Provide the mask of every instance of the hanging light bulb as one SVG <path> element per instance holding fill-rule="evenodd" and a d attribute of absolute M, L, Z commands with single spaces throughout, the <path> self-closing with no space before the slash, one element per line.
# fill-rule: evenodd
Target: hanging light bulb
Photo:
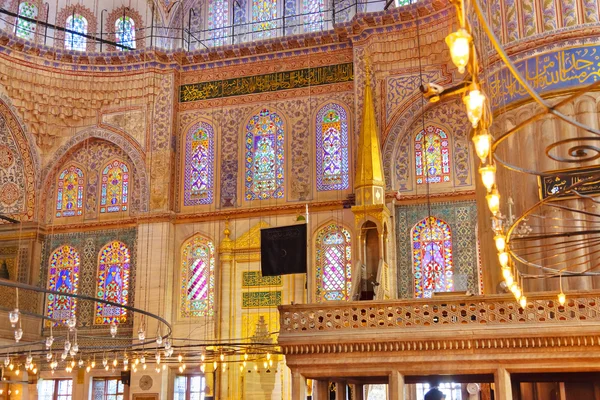
<path fill-rule="evenodd" d="M 113 339 L 114 338 L 115 338 L 117 334 L 118 329 L 117 325 L 115 321 L 112 321 L 110 325 L 110 333 Z"/>
<path fill-rule="evenodd" d="M 446 43 L 449 47 L 451 59 L 452 61 L 458 69 L 459 73 L 463 74 L 469 61 L 470 51 L 470 43 L 472 39 L 471 35 L 463 28 L 461 28 L 457 31 L 452 33 L 445 38 Z"/>
<path fill-rule="evenodd" d="M 514 279 L 512 275 L 512 274 L 505 277 L 505 282 L 507 286 L 507 287 L 511 288 L 509 287 L 514 283 Z"/>
<path fill-rule="evenodd" d="M 159 333 L 156 339 L 156 342 L 158 346 L 161 346 L 163 343 L 163 339 L 160 333 Z M 168 350 L 171 348 L 170 347 L 169 345 L 169 349 L 167 349 L 166 343 L 165 345 L 165 349 Z"/>
<path fill-rule="evenodd" d="M 146 370 L 147 366 L 147 364 L 143 364 L 143 370 Z"/>
<path fill-rule="evenodd" d="M 521 307 L 524 308 L 527 306 L 527 298 L 523 295 L 522 297 L 521 295 L 519 302 Z"/>
<path fill-rule="evenodd" d="M 157 351 L 155 355 L 156 363 L 159 365 L 161 361 L 161 357 L 160 352 Z"/>
<path fill-rule="evenodd" d="M 105 357 L 104 356 L 102 363 L 104 367 L 107 367 L 108 363 L 108 359 Z"/>
<path fill-rule="evenodd" d="M 9 312 L 9 320 L 11 324 L 12 327 L 14 328 L 19 320 L 20 314 L 20 313 L 17 307 L 13 311 Z"/>
<path fill-rule="evenodd" d="M 510 290 L 513 294 L 517 291 L 518 287 L 518 286 L 515 281 L 509 288 Z"/>
<path fill-rule="evenodd" d="M 503 252 L 498 253 L 498 256 L 499 262 L 502 268 L 506 268 L 508 265 L 509 260 L 510 258 L 508 253 L 503 251 Z"/>
<path fill-rule="evenodd" d="M 138 340 L 140 341 L 144 341 L 146 337 L 146 332 L 144 326 L 141 326 L 138 331 Z"/>
<path fill-rule="evenodd" d="M 96 359 L 92 360 L 91 364 L 91 368 L 95 368 L 96 365 L 95 360 Z"/>
<path fill-rule="evenodd" d="M 158 365 L 155 369 L 155 371 L 156 373 L 160 373 L 161 370 L 159 366 Z"/>
<path fill-rule="evenodd" d="M 172 356 L 172 355 L 174 351 L 174 349 L 172 348 L 168 348 L 170 349 L 166 349 L 165 352 L 166 356 L 168 357 Z"/>
<path fill-rule="evenodd" d="M 178 356 L 178 362 L 181 363 L 183 359 L 183 357 L 180 353 Z"/>
<path fill-rule="evenodd" d="M 75 367 L 76 363 L 75 360 L 72 360 L 70 364 L 72 366 L 70 367 Z"/>
<path fill-rule="evenodd" d="M 15 369 L 15 373 L 18 377 L 20 374 L 20 370 L 18 366 L 16 370 Z"/>
<path fill-rule="evenodd" d="M 205 363 L 202 363 L 200 367 L 201 372 L 204 373 L 206 369 L 206 367 Z"/>
<path fill-rule="evenodd" d="M 34 367 L 32 370 L 33 374 L 36 375 L 37 375 L 38 370 L 37 367 Z"/>
<path fill-rule="evenodd" d="M 46 354 L 46 358 L 49 363 L 51 361 L 53 356 L 51 352 L 49 352 Z"/>
<path fill-rule="evenodd" d="M 109 367 L 107 364 L 104 369 L 106 370 L 104 371 L 109 371 Z"/>
<path fill-rule="evenodd" d="M 269 366 L 268 365 L 267 361 L 265 361 L 263 362 L 263 366 L 265 369 Z"/>
<path fill-rule="evenodd" d="M 164 348 L 168 350 L 169 349 L 171 349 L 172 345 L 171 341 L 170 339 L 166 339 L 165 341 Z"/>
<path fill-rule="evenodd" d="M 483 115 L 485 101 L 486 99 L 484 95 L 479 89 L 476 83 L 473 83 L 468 94 L 462 99 L 466 107 L 467 111 L 467 116 L 472 125 L 475 129 Z"/>
<path fill-rule="evenodd" d="M 560 305 L 564 305 L 566 301 L 566 295 L 561 291 L 558 296 L 558 301 Z"/>
<path fill-rule="evenodd" d="M 225 357 L 223 353 L 220 353 L 220 361 L 223 362 Z"/>
<path fill-rule="evenodd" d="M 11 362 L 9 365 L 9 369 L 12 371 L 14 368 L 14 364 Z"/>
<path fill-rule="evenodd" d="M 512 277 L 512 271 L 507 267 L 503 267 L 502 270 L 502 274 L 504 279 L 505 279 L 510 276 Z"/>
<path fill-rule="evenodd" d="M 492 144 L 492 136 L 488 133 L 487 129 L 483 129 L 476 131 L 476 134 L 472 137 L 472 141 L 474 145 L 475 151 L 482 163 L 486 162 L 490 152 Z"/>
<path fill-rule="evenodd" d="M 165 371 L 166 371 L 167 367 L 167 365 L 165 364 L 162 365 L 162 370 Z"/>
<path fill-rule="evenodd" d="M 271 355 L 269 351 L 266 356 L 267 360 L 270 360 L 271 359 Z"/>
<path fill-rule="evenodd" d="M 114 358 L 112 363 L 113 367 L 117 367 L 118 363 L 117 355 L 115 352 L 115 358 Z"/>
<path fill-rule="evenodd" d="M 86 368 L 86 372 L 89 373 L 91 371 L 91 367 L 89 364 Z"/>
<path fill-rule="evenodd" d="M 204 350 L 201 354 L 201 361 L 204 362 L 205 360 L 205 355 Z"/>
<path fill-rule="evenodd" d="M 183 364 L 182 365 L 182 369 L 185 371 L 187 367 L 185 363 Z"/>
<path fill-rule="evenodd" d="M 63 361 L 67 358 L 68 354 L 68 352 L 64 351 L 65 352 L 61 353 L 61 360 L 63 360 Z"/>
<path fill-rule="evenodd" d="M 258 365 L 255 361 L 254 366 L 254 370 L 257 371 L 258 369 Z"/>
<path fill-rule="evenodd" d="M 496 181 L 496 168 L 494 164 L 489 164 L 479 168 L 479 172 L 481 176 L 482 181 L 488 192 L 492 189 Z"/>
<path fill-rule="evenodd" d="M 140 359 L 140 362 L 143 364 L 147 363 L 146 362 L 145 355 L 142 355 Z"/>
<path fill-rule="evenodd" d="M 514 292 L 515 299 L 518 300 L 520 299 L 522 295 L 522 291 L 521 291 L 520 287 L 517 286 L 517 287 Z"/>
<path fill-rule="evenodd" d="M 218 365 L 217 366 L 217 362 L 216 359 L 213 363 L 213 367 L 215 371 L 216 370 Z"/>
<path fill-rule="evenodd" d="M 180 365 L 178 369 L 180 373 L 183 373 L 182 365 L 181 367 Z"/>
<path fill-rule="evenodd" d="M 7 367 L 10 363 L 10 357 L 7 355 L 9 354 L 7 354 L 4 360 L 4 365 Z"/>
<path fill-rule="evenodd" d="M 74 329 L 76 326 L 76 318 L 77 317 L 73 316 L 67 320 L 67 326 L 68 326 L 70 331 L 74 330 Z"/>
<path fill-rule="evenodd" d="M 239 367 L 241 373 L 242 372 L 244 371 L 244 367 L 241 363 Z"/>
<path fill-rule="evenodd" d="M 269 359 L 268 361 L 269 367 L 272 367 L 273 365 L 273 360 Z"/>
<path fill-rule="evenodd" d="M 29 354 L 26 358 L 26 365 L 31 365 L 33 361 L 33 358 L 30 352 Z"/>
<path fill-rule="evenodd" d="M 495 184 L 490 193 L 486 195 L 486 199 L 487 201 L 488 207 L 493 215 L 495 215 L 498 213 L 500 205 L 500 196 Z"/>
<path fill-rule="evenodd" d="M 244 354 L 244 360 L 246 360 L 247 362 L 248 358 L 248 354 L 246 351 Z"/>
<path fill-rule="evenodd" d="M 70 343 L 69 339 L 66 339 L 64 343 L 64 349 L 67 353 L 71 348 L 71 341 Z"/>
<path fill-rule="evenodd" d="M 124 366 L 128 366 L 129 365 L 129 361 L 128 358 L 124 358 L 123 361 Z"/>
<path fill-rule="evenodd" d="M 50 349 L 52 346 L 54 341 L 54 337 L 52 335 L 48 337 L 47 337 L 45 341 L 45 343 L 46 349 Z"/>
<path fill-rule="evenodd" d="M 494 239 L 496 247 L 499 252 L 504 252 L 504 251 L 506 247 L 506 236 L 502 234 L 498 234 L 494 236 Z"/>
<path fill-rule="evenodd" d="M 78 352 L 76 352 L 74 347 L 73 346 L 69 352 L 70 355 L 74 357 L 77 353 Z"/>
<path fill-rule="evenodd" d="M 242 364 L 244 368 L 247 366 L 247 361 L 244 360 Z"/>
<path fill-rule="evenodd" d="M 21 328 L 17 328 L 14 333 L 15 341 L 17 343 L 20 341 L 23 335 L 23 330 Z"/>
<path fill-rule="evenodd" d="M 84 363 L 84 361 L 80 358 L 78 362 L 78 366 L 81 367 L 83 367 Z"/>

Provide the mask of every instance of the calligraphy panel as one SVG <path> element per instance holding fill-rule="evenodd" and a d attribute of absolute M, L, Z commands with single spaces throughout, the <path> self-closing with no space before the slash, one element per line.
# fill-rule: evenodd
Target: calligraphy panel
<path fill-rule="evenodd" d="M 600 168 L 587 168 L 578 170 L 557 171 L 554 175 L 542 177 L 538 177 L 540 201 L 552 196 L 557 200 L 572 198 L 576 198 L 577 194 L 574 191 L 582 195 L 591 195 L 600 194 Z M 579 185 L 572 190 L 567 190 L 572 186 L 586 179 L 586 182 Z"/>

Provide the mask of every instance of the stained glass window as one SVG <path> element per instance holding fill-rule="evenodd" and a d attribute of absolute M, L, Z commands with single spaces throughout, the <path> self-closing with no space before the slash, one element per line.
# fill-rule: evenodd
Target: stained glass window
<path fill-rule="evenodd" d="M 67 18 L 65 26 L 66 29 L 74 31 L 79 33 L 82 35 L 74 34 L 67 32 L 65 34 L 65 49 L 71 50 L 86 51 L 86 39 L 85 35 L 87 34 L 87 29 L 88 23 L 85 17 L 76 13 L 75 15 L 71 15 Z"/>
<path fill-rule="evenodd" d="M 270 37 L 275 35 L 277 12 L 277 0 L 252 0 L 252 24 L 255 37 L 260 38 Z"/>
<path fill-rule="evenodd" d="M 264 108 L 256 115 L 252 117 L 247 125 L 246 142 L 246 155 L 245 159 L 246 169 L 245 178 L 246 200 L 282 198 L 284 194 L 284 136 L 283 121 L 279 115 Z"/>
<path fill-rule="evenodd" d="M 38 15 L 38 8 L 34 3 L 30 2 L 22 2 L 19 4 L 18 15 L 15 28 L 16 35 L 21 38 L 30 40 L 34 38 L 36 29 L 36 23 L 31 21 L 26 20 L 23 18 L 18 18 L 22 16 L 33 19 L 36 19 Z"/>
<path fill-rule="evenodd" d="M 446 133 L 439 128 L 433 126 L 429 126 L 424 130 L 417 134 L 415 138 L 415 160 L 417 184 L 450 182 L 450 176 L 449 140 Z"/>
<path fill-rule="evenodd" d="M 72 165 L 65 169 L 59 176 L 57 184 L 56 211 L 56 217 L 65 217 L 82 215 L 83 207 L 84 172 L 79 168 Z"/>
<path fill-rule="evenodd" d="M 134 49 L 136 48 L 136 41 L 135 22 L 131 17 L 127 16 L 121 16 L 116 20 L 115 24 L 115 28 L 116 42 L 124 46 Z M 120 50 L 124 50 L 123 48 L 119 47 Z"/>
<path fill-rule="evenodd" d="M 395 0 L 395 3 L 396 7 L 399 7 L 411 4 L 416 2 L 418 0 Z"/>
<path fill-rule="evenodd" d="M 58 248 L 51 254 L 49 264 L 48 283 L 47 287 L 51 290 L 60 292 L 77 294 L 80 263 L 80 255 L 72 246 L 65 245 Z M 47 316 L 52 319 L 65 321 L 72 317 L 75 317 L 77 303 L 76 299 L 71 297 L 52 294 L 47 294 Z"/>
<path fill-rule="evenodd" d="M 414 226 L 411 234 L 413 269 L 415 298 L 432 297 L 433 292 L 444 292 L 453 291 L 452 236 L 450 226 L 442 220 L 434 217 L 427 217 Z"/>
<path fill-rule="evenodd" d="M 343 107 L 337 104 L 329 104 L 320 109 L 317 115 L 316 129 L 317 169 L 317 190 L 322 191 L 347 189 L 349 184 L 348 165 L 348 128 L 346 112 Z"/>
<path fill-rule="evenodd" d="M 229 0 L 210 0 L 208 4 L 208 20 L 209 38 L 213 46 L 224 46 L 228 31 L 227 27 L 229 22 Z"/>
<path fill-rule="evenodd" d="M 351 236 L 349 231 L 343 227 L 335 223 L 331 223 L 319 230 L 316 239 L 316 275 L 317 301 L 348 300 L 349 294 L 351 290 L 351 270 L 352 266 L 351 249 Z"/>
<path fill-rule="evenodd" d="M 184 205 L 210 204 L 213 202 L 214 162 L 214 131 L 210 124 L 204 122 L 200 122 L 191 128 L 188 132 L 186 140 L 186 152 L 184 192 Z"/>
<path fill-rule="evenodd" d="M 195 317 L 200 316 L 213 315 L 214 309 L 214 244 L 209 240 L 200 236 L 196 236 L 185 242 L 182 248 L 182 261 L 180 287 L 181 287 L 181 317 Z"/>
<path fill-rule="evenodd" d="M 108 163 L 102 171 L 101 184 L 101 198 L 100 213 L 123 211 L 127 211 L 129 186 L 129 170 L 126 164 L 118 160 L 115 160 Z"/>
<path fill-rule="evenodd" d="M 130 252 L 127 246 L 123 243 L 119 241 L 112 241 L 102 248 L 99 254 L 99 263 L 97 277 L 97 284 L 96 297 L 108 301 L 120 304 L 127 304 L 129 296 L 130 264 Z M 111 322 L 122 323 L 126 322 L 127 315 L 127 311 L 123 308 L 102 303 L 96 303 L 95 320 L 94 324 L 110 324 Z"/>
<path fill-rule="evenodd" d="M 320 31 L 324 29 L 324 24 L 325 0 L 303 0 L 304 27 L 305 32 L 311 32 Z"/>

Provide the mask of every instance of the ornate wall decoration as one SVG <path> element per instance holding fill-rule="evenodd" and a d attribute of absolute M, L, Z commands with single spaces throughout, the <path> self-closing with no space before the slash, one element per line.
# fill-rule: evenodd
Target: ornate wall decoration
<path fill-rule="evenodd" d="M 32 220 L 34 216 L 35 202 L 36 164 L 39 169 L 39 161 L 36 157 L 35 148 L 25 135 L 24 128 L 15 117 L 12 111 L 2 97 L 0 101 L 0 213 L 11 215 L 25 214 L 25 219 Z"/>
<path fill-rule="evenodd" d="M 345 63 L 336 65 L 308 68 L 293 71 L 289 71 L 215 81 L 181 85 L 179 89 L 179 99 L 181 103 L 210 99 L 226 97 L 293 89 L 353 81 L 353 63 Z"/>
<path fill-rule="evenodd" d="M 420 93 L 419 86 L 421 83 L 421 78 L 418 71 L 414 71 L 410 74 L 394 75 L 386 77 L 384 81 L 385 93 L 385 121 L 388 125 L 395 113 L 403 107 L 406 103 L 410 101 L 410 97 L 416 92 Z M 423 74 L 423 82 L 433 82 L 438 83 L 442 77 L 443 71 L 439 70 L 433 71 L 425 71 Z"/>
<path fill-rule="evenodd" d="M 97 18 L 92 11 L 83 5 L 77 3 L 65 7 L 56 15 L 56 26 L 66 26 L 67 18 L 73 16 L 73 14 L 83 16 L 87 22 L 87 33 L 94 36 L 98 32 L 97 25 Z M 61 49 L 65 47 L 65 31 L 56 30 L 54 41 L 55 46 Z M 93 40 L 86 39 L 86 51 L 91 52 L 95 51 L 96 44 Z"/>
<path fill-rule="evenodd" d="M 41 207 L 42 214 L 51 219 L 52 213 L 44 210 L 52 210 L 52 202 L 47 200 L 52 198 L 55 192 L 54 183 L 54 177 L 62 166 L 69 160 L 75 161 L 86 167 L 87 173 L 87 189 L 85 193 L 84 219 L 97 218 L 98 211 L 97 207 L 99 203 L 98 199 L 101 169 L 110 158 L 117 157 L 127 161 L 132 168 L 133 182 L 130 192 L 130 213 L 144 212 L 148 210 L 148 181 L 146 173 L 145 156 L 138 147 L 121 134 L 93 127 L 80 132 L 74 136 L 62 146 L 58 150 L 42 172 L 42 185 L 44 192 Z"/>
<path fill-rule="evenodd" d="M 315 124 L 316 145 L 315 146 L 316 158 L 317 190 L 321 191 L 332 190 L 341 190 L 348 189 L 349 185 L 349 166 L 348 119 L 346 110 L 338 104 L 331 103 L 322 107 L 317 114 Z"/>
<path fill-rule="evenodd" d="M 471 128 L 463 109 L 460 99 L 451 99 L 447 101 L 429 106 L 425 113 L 425 123 L 429 125 L 437 125 L 445 129 L 450 139 L 451 147 L 453 183 L 454 187 L 466 187 L 472 185 L 473 179 L 472 174 L 473 168 L 469 146 L 469 136 Z M 405 116 L 397 120 L 396 124 L 390 131 L 383 154 L 384 171 L 386 175 L 386 181 L 391 183 L 390 187 L 403 192 L 409 192 L 414 190 L 414 152 L 410 145 L 414 134 L 422 130 L 422 119 L 418 111 L 422 108 L 420 104 L 408 110 Z M 398 144 L 393 154 L 390 147 L 393 142 Z M 410 127 L 406 129 L 404 124 L 411 123 Z M 399 135 L 404 132 L 403 136 Z"/>
<path fill-rule="evenodd" d="M 260 287 L 279 286 L 283 286 L 282 280 L 282 276 L 271 276 L 263 277 L 260 271 L 244 271 L 242 274 L 242 287 Z"/>
<path fill-rule="evenodd" d="M 117 240 L 113 240 L 101 248 L 98 258 L 98 268 L 96 285 L 96 296 L 101 299 L 120 304 L 129 304 L 130 286 L 130 279 L 131 257 L 129 247 L 124 243 Z M 127 310 L 122 308 L 102 303 L 95 303 L 95 310 L 94 325 L 109 324 L 113 322 L 122 324 L 127 322 Z"/>
<path fill-rule="evenodd" d="M 214 312 L 215 272 L 215 250 L 213 242 L 207 238 L 198 234 L 187 240 L 182 246 L 181 253 L 181 270 L 179 283 L 180 287 L 180 317 L 191 317 L 212 316 Z"/>
<path fill-rule="evenodd" d="M 478 257 L 476 231 L 477 227 L 477 209 L 475 201 L 463 201 L 465 202 L 439 203 L 431 204 L 431 216 L 441 219 L 448 224 L 452 232 L 452 246 L 455 282 L 454 282 L 455 290 L 469 290 L 473 293 L 479 293 L 478 270 Z M 410 298 L 414 297 L 413 284 L 413 260 L 411 244 L 411 231 L 417 222 L 421 221 L 428 216 L 428 204 L 419 205 L 401 206 L 395 206 L 396 220 L 396 241 L 398 281 L 398 297 L 403 298 Z M 461 280 L 466 282 L 465 288 L 461 287 Z"/>
<path fill-rule="evenodd" d="M 130 258 L 129 267 L 129 288 L 135 288 L 135 283 L 137 252 L 137 228 L 129 228 L 125 229 L 93 231 L 87 232 L 56 234 L 48 235 L 43 244 L 40 269 L 40 282 L 47 282 L 50 264 L 50 254 L 62 246 L 71 246 L 80 256 L 79 280 L 78 293 L 87 296 L 97 297 L 97 279 L 101 256 L 101 251 L 105 246 L 115 242 L 121 243 L 129 249 Z M 104 326 L 93 326 L 96 314 L 96 306 L 94 302 L 85 301 L 77 303 L 77 322 L 80 327 L 91 329 L 100 329 Z M 135 290 L 129 290 L 127 294 L 127 304 L 135 305 Z M 132 318 L 127 315 L 127 321 L 122 323 L 127 326 L 133 326 Z"/>
<path fill-rule="evenodd" d="M 335 223 L 329 223 L 322 227 L 317 233 L 315 247 L 315 259 L 316 297 L 318 302 L 348 300 L 351 291 L 352 279 L 351 273 L 352 269 L 352 243 L 350 231 L 344 227 Z"/>
<path fill-rule="evenodd" d="M 189 206 L 199 204 L 212 204 L 214 200 L 215 182 L 214 176 L 215 152 L 215 136 L 213 126 L 207 122 L 201 121 L 190 128 L 181 140 L 185 140 L 184 185 L 184 205 Z"/>
<path fill-rule="evenodd" d="M 250 308 L 271 307 L 275 307 L 282 304 L 282 291 L 257 291 L 253 292 L 242 292 L 242 308 Z"/>
<path fill-rule="evenodd" d="M 66 293 L 77 294 L 79 282 L 80 258 L 79 252 L 71 246 L 66 245 L 59 247 L 51 253 L 49 262 L 47 288 L 51 290 Z M 46 314 L 49 318 L 64 321 L 76 316 L 77 303 L 77 299 L 61 295 L 49 294 L 46 299 Z M 55 326 L 59 325 L 56 322 Z"/>
<path fill-rule="evenodd" d="M 133 137 L 142 149 L 146 149 L 147 126 L 146 121 L 146 115 L 143 109 L 137 108 L 119 111 L 108 110 L 103 112 L 101 118 L 101 122 L 103 126 L 105 125 L 116 128 L 124 132 Z"/>

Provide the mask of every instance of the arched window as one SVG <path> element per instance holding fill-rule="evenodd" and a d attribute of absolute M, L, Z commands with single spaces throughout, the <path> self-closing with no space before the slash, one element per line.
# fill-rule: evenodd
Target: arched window
<path fill-rule="evenodd" d="M 278 198 L 282 198 L 284 194 L 284 136 L 283 121 L 279 115 L 264 108 L 256 115 L 252 117 L 247 125 L 246 142 L 246 155 L 245 159 L 246 169 L 245 178 L 246 200 Z"/>
<path fill-rule="evenodd" d="M 432 126 L 428 126 L 425 130 L 418 133 L 415 138 L 415 160 L 417 184 L 430 183 L 450 182 L 450 168 L 449 145 L 447 134 L 439 128 Z"/>
<path fill-rule="evenodd" d="M 431 297 L 433 292 L 444 292 L 453 291 L 452 237 L 450 226 L 442 220 L 434 217 L 427 217 L 414 226 L 411 233 L 414 286 L 415 297 L 420 298 L 427 297 Z"/>
<path fill-rule="evenodd" d="M 221 46 L 225 44 L 228 32 L 227 26 L 229 25 L 229 0 L 210 0 L 208 4 L 208 20 L 209 38 L 213 46 Z"/>
<path fill-rule="evenodd" d="M 316 277 L 317 301 L 348 300 L 351 289 L 351 270 L 352 266 L 351 249 L 351 236 L 349 231 L 343 227 L 335 223 L 331 223 L 318 231 L 316 239 Z"/>
<path fill-rule="evenodd" d="M 324 30 L 325 4 L 325 0 L 303 0 L 303 14 L 305 14 L 304 19 L 304 32 L 312 32 Z"/>
<path fill-rule="evenodd" d="M 66 217 L 82 215 L 83 207 L 84 172 L 79 168 L 72 165 L 65 169 L 59 176 L 57 184 L 56 209 L 56 217 Z"/>
<path fill-rule="evenodd" d="M 65 48 L 68 50 L 86 51 L 86 39 L 85 35 L 87 34 L 88 24 L 86 18 L 79 14 L 75 14 L 69 16 L 66 21 L 65 28 L 69 30 L 74 31 L 80 34 L 80 35 L 67 32 L 65 34 Z"/>
<path fill-rule="evenodd" d="M 255 38 L 265 38 L 273 36 L 276 34 L 275 29 L 277 25 L 276 23 L 277 13 L 277 0 L 252 0 L 252 25 Z"/>
<path fill-rule="evenodd" d="M 327 104 L 317 113 L 316 128 L 317 172 L 317 190 L 322 191 L 347 189 L 349 184 L 348 167 L 348 128 L 346 111 L 339 104 Z"/>
<path fill-rule="evenodd" d="M 123 243 L 119 241 L 112 241 L 101 249 L 99 255 L 99 263 L 97 277 L 97 285 L 96 296 L 101 299 L 124 305 L 128 303 L 129 293 L 130 267 L 130 252 L 127 246 Z M 94 323 L 99 324 L 122 323 L 126 322 L 127 312 L 124 308 L 103 304 L 105 303 L 96 303 L 96 307 Z"/>
<path fill-rule="evenodd" d="M 78 252 L 71 246 L 66 245 L 58 248 L 51 254 L 49 264 L 48 283 L 47 288 L 54 291 L 77 294 L 80 263 L 80 257 Z M 52 294 L 47 294 L 47 316 L 52 319 L 65 321 L 75 316 L 77 303 L 76 298 Z"/>
<path fill-rule="evenodd" d="M 36 29 L 36 23 L 19 17 L 24 17 L 32 19 L 36 19 L 38 15 L 38 7 L 33 3 L 28 1 L 19 3 L 18 14 L 15 29 L 16 35 L 21 38 L 30 40 L 34 38 Z"/>
<path fill-rule="evenodd" d="M 184 205 L 209 204 L 213 203 L 214 183 L 214 131 L 210 124 L 203 122 L 199 122 L 189 130 L 186 139 L 184 197 Z"/>
<path fill-rule="evenodd" d="M 185 242 L 182 248 L 181 257 L 182 262 L 181 267 L 180 293 L 181 317 L 212 316 L 214 311 L 214 266 L 215 262 L 214 253 L 214 244 L 209 240 L 200 236 L 196 236 Z"/>
<path fill-rule="evenodd" d="M 116 42 L 121 45 L 126 46 L 132 49 L 136 49 L 136 41 L 135 22 L 131 17 L 127 16 L 120 16 L 115 22 L 115 32 Z M 122 47 L 118 47 L 119 50 L 124 50 Z"/>
<path fill-rule="evenodd" d="M 126 164 L 118 160 L 114 160 L 107 164 L 102 171 L 101 184 L 101 204 L 100 213 L 123 211 L 127 211 L 129 186 L 129 170 Z"/>

